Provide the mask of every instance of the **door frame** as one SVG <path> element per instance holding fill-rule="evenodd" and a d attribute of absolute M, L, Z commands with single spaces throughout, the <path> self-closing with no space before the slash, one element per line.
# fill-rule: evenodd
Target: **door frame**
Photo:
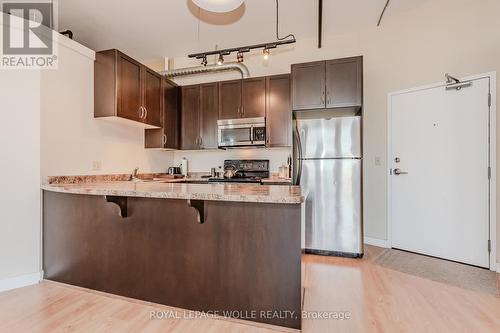
<path fill-rule="evenodd" d="M 490 143 L 489 156 L 491 172 L 491 176 L 489 186 L 489 227 L 491 246 L 490 259 L 489 267 L 491 271 L 497 271 L 497 233 L 496 194 L 496 177 L 497 173 L 496 162 L 496 148 L 497 144 L 496 139 L 496 71 L 465 77 L 460 79 L 465 81 L 470 80 L 474 80 L 486 78 L 490 78 L 490 92 L 491 96 L 490 117 Z M 436 88 L 446 86 L 446 81 L 388 93 L 387 102 L 387 157 L 386 155 L 387 176 L 387 247 L 392 248 L 392 178 L 390 173 L 392 162 L 392 98 L 397 95 Z"/>

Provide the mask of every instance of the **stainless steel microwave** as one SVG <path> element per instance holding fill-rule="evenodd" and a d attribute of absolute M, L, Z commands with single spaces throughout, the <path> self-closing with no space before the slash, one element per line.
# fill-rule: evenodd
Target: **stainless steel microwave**
<path fill-rule="evenodd" d="M 236 119 L 218 120 L 218 144 L 219 148 L 258 147 L 264 147 L 266 142 L 266 126 L 264 117 L 260 117 L 258 118 L 244 118 Z"/>

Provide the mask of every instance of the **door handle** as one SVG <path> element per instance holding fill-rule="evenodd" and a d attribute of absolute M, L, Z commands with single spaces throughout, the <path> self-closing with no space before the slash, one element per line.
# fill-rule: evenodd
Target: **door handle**
<path fill-rule="evenodd" d="M 294 177 L 293 185 L 300 185 L 302 170 L 302 162 L 303 164 L 302 155 L 302 143 L 300 137 L 299 129 L 297 124 L 295 124 L 294 132 L 295 134 L 293 135 L 295 140 L 296 140 L 297 146 L 298 159 L 294 161 Z"/>
<path fill-rule="evenodd" d="M 401 175 L 408 174 L 408 172 L 405 172 L 397 168 L 393 170 L 394 175 Z"/>

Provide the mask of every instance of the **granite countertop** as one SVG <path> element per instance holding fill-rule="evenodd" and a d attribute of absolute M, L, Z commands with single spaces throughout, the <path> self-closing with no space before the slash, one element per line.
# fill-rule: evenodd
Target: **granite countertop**
<path fill-rule="evenodd" d="M 55 192 L 75 194 L 120 196 L 173 199 L 184 199 L 243 202 L 298 204 L 302 203 L 304 199 L 299 186 L 278 186 L 254 184 L 199 184 L 155 182 L 112 181 L 108 182 L 81 183 L 71 184 L 46 184 L 41 187 L 43 190 Z"/>
<path fill-rule="evenodd" d="M 263 179 L 260 181 L 264 184 L 268 183 L 285 184 L 290 184 L 291 186 L 292 180 L 293 179 L 287 178 L 281 178 L 273 176 L 272 177 Z"/>

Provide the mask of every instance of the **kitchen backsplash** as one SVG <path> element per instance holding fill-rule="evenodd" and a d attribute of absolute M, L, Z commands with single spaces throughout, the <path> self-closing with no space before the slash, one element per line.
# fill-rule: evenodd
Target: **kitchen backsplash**
<path fill-rule="evenodd" d="M 287 163 L 287 159 L 291 152 L 291 148 L 275 148 L 271 149 L 240 149 L 220 150 L 198 151 L 175 151 L 174 156 L 174 166 L 179 166 L 183 157 L 185 157 L 189 162 L 189 172 L 210 172 L 210 168 L 215 167 L 222 166 L 224 160 L 235 159 L 266 159 L 270 160 L 270 171 L 273 173 L 278 172 L 279 165 L 280 166 Z"/>

